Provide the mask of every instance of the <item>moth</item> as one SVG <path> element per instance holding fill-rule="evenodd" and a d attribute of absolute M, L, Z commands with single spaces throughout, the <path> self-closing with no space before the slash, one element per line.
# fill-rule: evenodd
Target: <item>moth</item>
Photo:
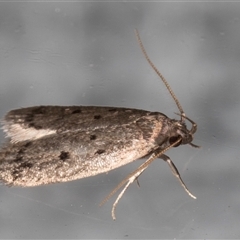
<path fill-rule="evenodd" d="M 107 172 L 142 158 L 148 159 L 121 182 L 103 201 L 101 205 L 105 202 L 115 193 L 124 186 L 113 205 L 112 210 L 112 218 L 116 220 L 115 209 L 120 199 L 131 183 L 137 179 L 155 159 L 160 158 L 168 163 L 172 172 L 178 179 L 185 190 L 192 198 L 196 198 L 186 187 L 175 165 L 165 153 L 170 148 L 188 144 L 194 147 L 199 147 L 192 143 L 193 136 L 197 129 L 197 124 L 186 116 L 179 102 L 168 83 L 149 58 L 142 44 L 139 34 L 136 29 L 136 35 L 142 51 L 146 59 L 165 85 L 175 102 L 179 110 L 179 120 L 169 118 L 163 113 L 128 108 L 81 106 L 40 106 L 30 107 L 13 110 L 7 113 L 2 122 L 4 131 L 9 139 L 0 150 L 0 180 L 9 186 L 31 187 L 53 183 L 65 182 L 88 177 Z M 187 120 L 193 125 L 188 129 L 185 122 Z"/>

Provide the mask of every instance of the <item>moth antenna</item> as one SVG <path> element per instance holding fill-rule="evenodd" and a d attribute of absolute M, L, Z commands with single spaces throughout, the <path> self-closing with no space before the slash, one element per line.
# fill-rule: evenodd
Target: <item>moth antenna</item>
<path fill-rule="evenodd" d="M 182 107 L 180 103 L 177 98 L 172 89 L 165 78 L 164 77 L 155 66 L 151 60 L 150 59 L 144 47 L 140 37 L 139 33 L 137 29 L 135 29 L 135 35 L 136 33 L 137 40 L 144 55 L 146 59 L 150 65 L 154 70 L 163 82 L 171 95 L 175 102 L 181 114 L 181 121 L 185 115 L 185 112 L 184 112 Z"/>

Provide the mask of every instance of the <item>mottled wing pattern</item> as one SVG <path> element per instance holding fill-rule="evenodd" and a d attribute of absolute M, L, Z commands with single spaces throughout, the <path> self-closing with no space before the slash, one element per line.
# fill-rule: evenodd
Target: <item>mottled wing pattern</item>
<path fill-rule="evenodd" d="M 140 117 L 150 113 L 142 110 L 107 107 L 97 107 L 75 106 L 39 106 L 37 107 L 32 107 L 13 110 L 7 114 L 2 122 L 4 131 L 6 132 L 7 137 L 11 137 L 11 142 L 15 143 L 21 141 L 38 139 L 47 135 L 57 134 L 65 132 L 70 132 L 79 130 L 90 131 L 100 128 L 105 128 L 128 124 L 131 122 L 137 121 Z"/>
<path fill-rule="evenodd" d="M 14 141 L 7 144 L 0 152 L 0 174 L 2 181 L 9 185 L 26 186 L 33 186 L 57 182 L 69 181 L 106 172 L 131 162 L 148 154 L 158 147 L 155 141 L 155 130 L 160 128 L 157 118 L 166 116 L 156 113 L 152 113 L 145 111 L 132 109 L 114 108 L 102 108 L 94 107 L 90 109 L 87 107 L 52 107 L 52 110 L 44 107 L 39 107 L 45 110 L 37 114 L 33 114 L 38 107 L 25 109 L 19 116 L 15 110 L 6 115 L 5 121 L 8 124 L 7 129 L 11 129 L 14 124 L 19 124 L 22 128 L 17 135 L 10 135 Z M 58 134 L 45 135 L 34 140 L 27 138 L 24 142 L 20 134 L 29 131 L 27 127 L 30 124 L 27 118 L 31 113 L 33 116 L 32 122 L 39 125 L 43 128 L 47 128 L 57 131 Z M 59 116 L 59 110 L 62 111 L 61 121 L 58 122 Z M 92 123 L 85 126 L 89 117 Z M 71 129 L 70 125 L 75 123 L 75 129 Z M 48 118 L 45 124 L 43 118 Z M 53 121 L 57 121 L 57 128 Z M 113 113 L 118 116 L 113 118 Z M 55 115 L 54 111 L 58 111 Z"/>

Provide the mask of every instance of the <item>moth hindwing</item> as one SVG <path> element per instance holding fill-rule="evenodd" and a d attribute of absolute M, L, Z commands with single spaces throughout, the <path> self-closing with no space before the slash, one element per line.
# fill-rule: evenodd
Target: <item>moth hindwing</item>
<path fill-rule="evenodd" d="M 177 169 L 169 157 L 164 153 L 171 148 L 186 144 L 197 146 L 192 144 L 193 136 L 197 129 L 197 125 L 186 116 L 179 102 L 167 82 L 150 60 L 136 31 L 137 38 L 141 48 L 147 60 L 162 80 L 175 101 L 180 113 L 180 120 L 171 119 L 161 113 L 135 109 L 108 107 L 64 106 L 42 106 L 23 108 L 10 111 L 3 120 L 3 129 L 9 139 L 2 148 L 0 152 L 0 178 L 6 185 L 28 187 L 70 181 L 91 176 L 110 171 L 144 157 L 148 157 L 145 162 L 119 184 L 101 204 L 108 200 L 120 188 L 125 185 L 113 205 L 112 216 L 115 220 L 115 209 L 119 200 L 130 184 L 136 180 L 155 158 L 160 158 L 167 162 L 173 173 L 178 179 L 187 193 L 194 198 L 183 182 Z M 191 130 L 186 129 L 185 119 L 192 124 Z"/>

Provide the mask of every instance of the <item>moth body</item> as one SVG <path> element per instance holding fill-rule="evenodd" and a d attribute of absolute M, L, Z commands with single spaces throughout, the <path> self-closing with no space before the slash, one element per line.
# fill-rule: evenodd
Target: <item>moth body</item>
<path fill-rule="evenodd" d="M 165 154 L 170 148 L 185 144 L 195 147 L 199 147 L 192 143 L 194 133 L 197 131 L 197 124 L 186 116 L 180 103 L 166 80 L 151 61 L 146 52 L 137 31 L 135 31 L 141 49 L 147 61 L 165 85 L 179 110 L 180 120 L 171 119 L 162 113 L 135 109 L 108 107 L 62 106 L 43 106 L 23 108 L 10 111 L 2 121 L 4 131 L 9 140 L 0 151 L 0 180 L 8 185 L 28 187 L 60 182 L 65 182 L 92 176 L 112 170 L 141 158 L 147 157 L 146 161 L 130 174 L 102 201 L 101 205 L 122 187 L 125 186 L 118 196 L 112 207 L 112 218 L 115 219 L 115 207 L 126 190 L 147 168 L 155 159 L 160 158 L 168 163 L 169 167 L 184 189 L 192 198 L 197 199 L 187 188 L 174 164 L 169 157 Z M 192 124 L 191 129 L 187 129 L 186 119 Z"/>
<path fill-rule="evenodd" d="M 6 184 L 10 185 L 27 187 L 59 182 L 69 181 L 87 177 L 110 171 L 114 169 L 150 154 L 157 149 L 165 149 L 169 144 L 169 140 L 175 139 L 181 135 L 186 138 L 188 129 L 179 121 L 170 119 L 162 113 L 152 112 L 142 110 L 122 108 L 100 107 L 84 107 L 42 106 L 37 107 L 23 108 L 10 111 L 3 120 L 3 128 L 10 140 L 3 148 L 0 153 L 0 177 Z"/>

